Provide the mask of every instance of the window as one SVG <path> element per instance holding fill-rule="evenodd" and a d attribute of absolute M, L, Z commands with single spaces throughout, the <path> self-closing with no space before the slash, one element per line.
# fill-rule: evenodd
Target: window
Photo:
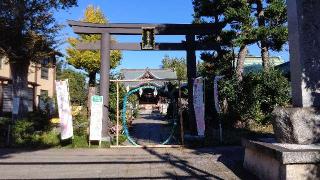
<path fill-rule="evenodd" d="M 49 63 L 49 59 L 44 59 L 41 65 L 41 78 L 44 79 L 48 79 L 48 75 L 50 75 L 48 73 L 49 69 L 48 65 Z"/>

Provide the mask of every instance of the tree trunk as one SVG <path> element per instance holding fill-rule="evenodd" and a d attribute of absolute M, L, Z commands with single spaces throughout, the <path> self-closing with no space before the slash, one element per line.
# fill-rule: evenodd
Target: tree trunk
<path fill-rule="evenodd" d="M 90 117 L 91 111 L 91 97 L 96 94 L 96 72 L 90 72 L 89 75 L 89 82 L 88 95 L 87 106 L 88 112 L 87 110 L 88 114 L 88 117 Z"/>
<path fill-rule="evenodd" d="M 23 62 L 19 63 L 10 63 L 11 74 L 12 80 L 12 97 L 15 98 L 20 98 L 19 109 L 18 113 L 15 117 L 15 119 L 21 119 L 26 117 L 28 112 L 28 96 L 27 98 L 28 92 L 27 94 L 28 86 L 28 71 L 30 63 L 31 62 Z"/>
<path fill-rule="evenodd" d="M 244 68 L 244 64 L 245 58 L 247 54 L 248 49 L 247 45 L 243 45 L 239 47 L 241 48 L 240 49 L 238 55 L 237 62 L 236 73 L 238 80 L 238 81 L 242 81 Z"/>
<path fill-rule="evenodd" d="M 265 45 L 263 46 L 261 46 L 261 52 L 262 60 L 262 64 L 264 71 L 268 71 L 270 67 L 269 58 L 269 53 L 268 49 L 270 49 Z"/>
<path fill-rule="evenodd" d="M 264 38 L 260 39 L 261 43 L 261 49 L 262 65 L 264 70 L 267 71 L 268 71 L 269 67 L 269 51 L 268 53 L 269 48 L 266 39 L 263 37 Z M 258 25 L 260 27 L 265 27 L 265 21 L 263 5 L 263 0 L 258 0 L 256 1 L 257 5 Z"/>

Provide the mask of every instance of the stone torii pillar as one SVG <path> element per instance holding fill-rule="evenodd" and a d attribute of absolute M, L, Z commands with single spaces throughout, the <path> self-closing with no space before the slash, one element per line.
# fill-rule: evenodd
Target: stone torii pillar
<path fill-rule="evenodd" d="M 193 84 L 194 80 L 196 77 L 196 62 L 195 39 L 195 35 L 186 35 L 186 46 L 187 52 L 186 50 L 187 68 L 188 90 L 188 121 L 191 133 L 194 134 L 198 133 L 197 132 L 196 124 L 194 107 L 193 98 Z"/>
<path fill-rule="evenodd" d="M 110 73 L 110 49 L 111 41 L 110 34 L 108 33 L 104 33 L 100 35 L 102 36 L 101 40 L 101 49 L 100 51 L 101 55 L 100 60 L 101 58 L 100 67 L 100 96 L 103 96 L 103 109 L 102 128 L 102 141 L 110 141 L 109 130 L 108 126 L 110 125 L 109 114 L 109 91 L 110 83 L 109 79 Z"/>
<path fill-rule="evenodd" d="M 276 108 L 273 113 L 275 117 L 275 120 L 273 124 L 276 138 L 278 142 L 287 143 L 306 144 L 319 143 L 320 141 L 320 87 L 320 4 L 320 0 L 287 0 L 288 18 L 289 42 L 291 79 L 293 108 Z"/>

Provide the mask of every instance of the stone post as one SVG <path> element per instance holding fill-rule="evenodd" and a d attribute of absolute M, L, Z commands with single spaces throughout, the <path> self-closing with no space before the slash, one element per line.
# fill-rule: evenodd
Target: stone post
<path fill-rule="evenodd" d="M 287 0 L 289 40 L 290 62 L 293 107 L 278 107 L 273 112 L 274 120 L 273 124 L 276 140 L 281 143 L 307 144 L 320 143 L 320 59 L 320 0 Z"/>
<path fill-rule="evenodd" d="M 293 105 L 296 107 L 320 107 L 320 9 L 320 0 L 288 0 L 288 17 L 289 39 L 290 62 L 290 66 L 292 86 L 292 91 Z"/>

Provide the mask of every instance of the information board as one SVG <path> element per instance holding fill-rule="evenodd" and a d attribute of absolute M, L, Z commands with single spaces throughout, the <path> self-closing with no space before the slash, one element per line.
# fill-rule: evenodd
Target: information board
<path fill-rule="evenodd" d="M 96 96 L 96 95 L 91 97 L 91 106 L 90 125 L 90 133 L 89 140 L 94 140 L 101 141 L 102 131 L 102 124 L 103 106 L 103 96 Z"/>

